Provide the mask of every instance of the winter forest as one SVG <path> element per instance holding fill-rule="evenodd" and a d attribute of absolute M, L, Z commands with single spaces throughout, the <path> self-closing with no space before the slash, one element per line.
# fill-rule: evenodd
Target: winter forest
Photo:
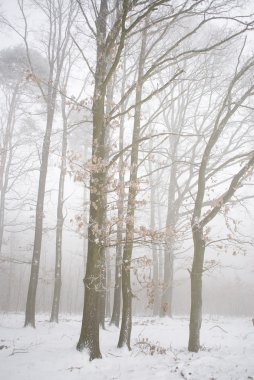
<path fill-rule="evenodd" d="M 254 4 L 252 0 L 0 0 L 0 373 L 2 379 L 17 380 L 152 380 L 254 380 L 254 374 L 254 21 Z"/>

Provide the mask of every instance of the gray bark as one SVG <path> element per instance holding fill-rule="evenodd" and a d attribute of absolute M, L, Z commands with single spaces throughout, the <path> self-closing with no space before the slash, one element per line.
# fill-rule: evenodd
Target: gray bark
<path fill-rule="evenodd" d="M 124 174 L 123 155 L 120 155 L 119 160 L 118 169 L 119 167 L 119 192 L 118 205 L 118 209 L 117 238 L 116 252 L 115 267 L 115 282 L 114 293 L 113 308 L 111 320 L 111 324 L 113 324 L 118 327 L 120 322 L 121 298 L 122 272 L 122 255 L 123 247 L 122 243 L 123 237 L 123 227 L 124 205 L 124 195 L 125 187 L 124 178 Z M 125 103 L 123 103 L 121 107 L 120 127 L 119 136 L 119 152 L 123 151 L 124 129 L 124 117 Z M 121 93 L 122 97 L 124 96 L 126 76 L 126 59 L 124 56 L 123 76 Z"/>
<path fill-rule="evenodd" d="M 50 70 L 48 80 L 48 87 L 46 99 L 47 113 L 47 118 L 45 131 L 42 148 L 41 160 L 36 208 L 35 229 L 32 260 L 29 284 L 26 304 L 25 319 L 25 326 L 31 325 L 30 326 L 35 327 L 35 309 L 36 297 L 39 274 L 42 241 L 44 210 L 44 203 L 46 182 L 50 147 L 52 130 L 57 97 L 59 82 L 65 58 L 70 35 L 70 30 L 73 14 L 72 15 L 73 9 L 70 5 L 70 11 L 67 22 L 64 32 L 64 39 L 61 39 L 61 33 L 56 34 L 51 30 L 52 34 L 49 35 L 50 43 L 57 49 L 52 52 L 53 55 L 50 60 Z M 58 28 L 60 29 L 64 26 L 59 22 Z M 58 12 L 62 13 L 62 8 L 58 8 Z M 60 17 L 59 20 L 63 20 Z"/>
<path fill-rule="evenodd" d="M 66 171 L 66 164 L 67 142 L 67 118 L 65 110 L 65 98 L 62 94 L 62 105 L 61 103 L 62 111 L 63 128 L 62 143 L 61 161 L 59 182 L 58 191 L 57 216 L 56 237 L 56 250 L 55 269 L 54 290 L 50 322 L 58 322 L 59 313 L 60 297 L 62 281 L 61 271 L 62 261 L 62 241 L 64 218 L 63 214 L 64 194 L 64 190 Z"/>
<path fill-rule="evenodd" d="M 19 86 L 18 82 L 13 91 L 11 98 L 7 121 L 6 129 L 4 133 L 3 140 L 3 145 L 0 152 L 0 255 L 1 255 L 3 239 L 4 231 L 5 207 L 5 203 L 6 195 L 8 187 L 9 179 L 9 174 L 13 156 L 13 151 L 12 140 L 15 122 L 15 111 L 18 94 Z"/>
<path fill-rule="evenodd" d="M 127 208 L 126 237 L 123 251 L 122 274 L 122 297 L 123 301 L 122 312 L 122 317 L 120 333 L 118 344 L 118 349 L 126 345 L 130 351 L 130 341 L 132 325 L 132 301 L 131 278 L 130 270 L 133 247 L 134 229 L 135 207 L 137 192 L 138 157 L 141 119 L 141 105 L 143 81 L 142 80 L 144 69 L 147 33 L 146 28 L 142 35 L 141 49 L 139 58 L 138 75 L 136 88 L 135 109 L 133 133 L 132 139 L 131 162 L 128 199 Z"/>

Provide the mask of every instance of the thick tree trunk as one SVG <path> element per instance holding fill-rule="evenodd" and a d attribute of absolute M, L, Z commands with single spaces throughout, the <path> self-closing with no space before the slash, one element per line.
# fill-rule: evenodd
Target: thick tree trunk
<path fill-rule="evenodd" d="M 200 348 L 200 331 L 202 320 L 202 278 L 204 258 L 205 248 L 205 242 L 203 236 L 203 230 L 196 225 L 193 228 L 194 254 L 194 255 L 191 273 L 191 309 L 190 316 L 189 333 L 189 337 L 188 350 L 192 352 L 198 352 Z"/>
<path fill-rule="evenodd" d="M 106 301 L 107 286 L 106 259 L 106 250 L 104 246 L 101 251 L 100 266 L 100 275 L 99 273 L 100 279 L 99 300 L 99 306 L 98 313 L 99 323 L 102 328 L 105 329 L 105 321 Z"/>
<path fill-rule="evenodd" d="M 61 287 L 62 283 L 61 276 L 62 252 L 62 240 L 64 219 L 63 214 L 64 193 L 64 189 L 66 172 L 66 164 L 67 142 L 67 119 L 65 111 L 65 98 L 66 97 L 62 96 L 62 114 L 63 126 L 62 145 L 61 162 L 58 193 L 57 215 L 56 238 L 56 250 L 55 271 L 54 290 L 52 306 L 50 321 L 58 323 L 59 311 L 60 299 Z"/>
<path fill-rule="evenodd" d="M 76 348 L 81 351 L 85 348 L 89 351 L 90 360 L 102 357 L 99 346 L 100 302 L 101 280 L 101 268 L 102 264 L 105 259 L 104 225 L 106 211 L 105 206 L 105 193 L 107 189 L 105 158 L 106 153 L 105 148 L 105 103 L 106 89 L 103 83 L 106 75 L 104 43 L 106 35 L 106 26 L 108 11 L 107 4 L 107 0 L 102 0 L 97 21 L 97 62 L 95 76 L 95 82 L 93 102 L 93 129 L 92 152 L 92 163 L 95 168 L 91 170 L 90 179 L 90 210 L 88 230 L 88 243 L 86 273 L 84 281 L 85 289 L 83 315 L 80 337 Z"/>
<path fill-rule="evenodd" d="M 89 195 L 88 190 L 85 185 L 83 191 L 83 202 L 84 212 L 83 219 L 84 227 L 83 246 L 83 260 L 84 266 L 83 273 L 84 273 L 83 277 L 85 276 L 87 259 L 87 254 L 88 244 L 87 240 L 88 226 L 88 222 L 87 224 L 89 210 L 88 210 L 86 215 L 86 209 L 89 199 Z M 87 162 L 88 158 L 87 146 L 84 143 L 84 158 L 83 156 L 84 162 Z"/>
<path fill-rule="evenodd" d="M 81 351 L 85 348 L 89 349 L 90 360 L 101 357 L 99 345 L 99 316 L 100 302 L 101 280 L 101 263 L 103 259 L 105 249 L 102 243 L 103 237 L 100 235 L 104 229 L 103 223 L 105 219 L 105 205 L 104 201 L 105 181 L 105 172 L 103 168 L 100 170 L 92 170 L 90 177 L 90 212 L 88 230 L 88 247 L 87 254 L 86 273 L 84 281 L 85 288 L 84 297 L 84 305 L 81 331 L 79 341 L 76 348 Z M 94 104 L 93 111 L 94 126 L 93 139 L 93 156 L 95 160 L 95 167 L 100 157 L 103 157 L 104 141 L 104 105 L 103 97 L 97 100 Z"/>
<path fill-rule="evenodd" d="M 100 247 L 96 242 L 88 240 L 88 251 L 86 271 L 86 275 L 84 281 L 85 289 L 85 293 L 83 315 L 81 331 L 79 341 L 76 348 L 80 351 L 87 347 L 90 355 L 90 360 L 102 357 L 100 352 L 99 343 L 99 318 L 98 314 L 99 304 L 99 293 L 98 289 L 99 285 L 99 279 L 100 273 L 99 269 L 98 264 L 100 260 Z M 89 230 L 91 229 L 89 226 Z"/>

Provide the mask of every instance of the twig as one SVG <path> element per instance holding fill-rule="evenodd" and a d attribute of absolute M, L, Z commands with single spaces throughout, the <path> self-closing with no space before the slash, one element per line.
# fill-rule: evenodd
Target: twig
<path fill-rule="evenodd" d="M 228 331 L 227 331 L 218 325 L 214 325 L 216 326 L 211 327 L 210 330 L 217 327 L 218 328 L 220 328 L 223 332 L 228 333 Z"/>

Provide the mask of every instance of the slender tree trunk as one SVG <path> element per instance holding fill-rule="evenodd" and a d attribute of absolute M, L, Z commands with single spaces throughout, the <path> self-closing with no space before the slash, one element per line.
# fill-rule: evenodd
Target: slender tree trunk
<path fill-rule="evenodd" d="M 62 3 L 58 3 L 57 8 L 51 7 L 47 9 L 50 15 L 50 27 L 48 43 L 51 48 L 48 56 L 49 64 L 49 69 L 47 94 L 43 94 L 47 107 L 47 116 L 46 127 L 43 141 L 38 191 L 37 198 L 35 222 L 35 228 L 32 263 L 26 304 L 25 321 L 25 326 L 29 326 L 35 327 L 35 306 L 40 264 L 43 227 L 44 209 L 44 201 L 48 164 L 50 144 L 52 130 L 57 97 L 59 82 L 69 42 L 71 25 L 75 17 L 75 7 L 74 3 L 70 2 L 67 17 L 63 17 L 63 13 L 66 13 L 66 8 L 64 11 Z M 57 18 L 54 16 L 57 9 Z"/>
<path fill-rule="evenodd" d="M 164 256 L 164 277 L 163 290 L 161 299 L 160 312 L 160 317 L 167 316 L 172 317 L 172 303 L 173 281 L 173 264 L 174 256 L 173 252 L 174 246 L 174 240 L 175 216 L 175 189 L 176 185 L 175 181 L 176 175 L 176 166 L 174 162 L 175 153 L 173 148 L 172 157 L 173 162 L 171 167 L 170 180 L 168 194 L 168 204 L 166 226 L 166 233 L 167 235 L 165 243 Z"/>
<path fill-rule="evenodd" d="M 63 214 L 64 194 L 64 190 L 66 171 L 66 164 L 67 142 L 67 119 L 65 109 L 65 98 L 62 94 L 62 105 L 61 103 L 62 111 L 63 128 L 62 143 L 61 162 L 59 182 L 58 193 L 57 215 L 56 238 L 56 248 L 55 271 L 54 290 L 50 322 L 58 322 L 59 313 L 60 297 L 62 281 L 61 276 L 62 254 L 62 240 L 64 219 Z"/>
<path fill-rule="evenodd" d="M 159 315 L 159 290 L 158 286 L 159 280 L 158 254 L 157 250 L 156 245 L 155 243 L 152 243 L 152 248 L 153 270 L 153 285 L 154 289 L 153 298 L 153 315 L 155 316 Z M 150 175 L 150 188 L 151 186 L 150 195 L 150 227 L 152 231 L 155 229 L 155 186 L 153 182 L 153 177 L 154 176 Z M 151 160 L 149 160 L 149 172 L 151 173 L 153 168 Z M 151 152 L 152 150 L 152 142 L 150 139 L 149 146 Z"/>
<path fill-rule="evenodd" d="M 38 282 L 40 261 L 41 253 L 41 248 L 43 227 L 44 209 L 44 202 L 46 182 L 48 164 L 49 150 L 50 146 L 51 134 L 53 122 L 54 111 L 49 103 L 48 108 L 47 123 L 46 130 L 43 142 L 42 154 L 40 172 L 38 192 L 37 198 L 36 213 L 35 231 L 31 269 L 29 285 L 26 305 L 25 320 L 25 326 L 31 325 L 29 326 L 35 327 L 35 307 L 37 286 Z"/>
<path fill-rule="evenodd" d="M 113 324 L 118 327 L 120 322 L 121 300 L 122 271 L 122 253 L 123 247 L 122 243 L 123 235 L 123 227 L 124 205 L 125 184 L 124 181 L 124 172 L 123 155 L 121 155 L 119 159 L 119 185 L 118 206 L 117 239 L 116 251 L 115 268 L 115 282 L 114 293 L 113 308 L 111 320 L 111 324 Z M 123 103 L 120 112 L 122 115 L 120 119 L 119 144 L 119 149 L 120 153 L 123 149 L 124 131 L 124 117 L 125 103 Z M 126 58 L 124 55 L 123 72 L 122 87 L 121 92 L 122 98 L 125 90 L 126 72 Z"/>
<path fill-rule="evenodd" d="M 167 316 L 172 317 L 172 304 L 173 282 L 173 252 L 172 248 L 173 244 L 168 241 L 164 250 L 164 283 L 161 301 L 160 310 L 160 316 L 162 317 Z"/>
<path fill-rule="evenodd" d="M 164 271 L 164 249 L 162 245 L 163 244 L 159 244 L 158 249 L 158 272 L 159 284 L 161 285 Z M 157 209 L 158 227 L 160 231 L 162 228 L 162 220 L 161 215 L 160 204 L 158 204 Z M 161 287 L 160 285 L 159 290 L 159 295 L 161 292 Z M 158 182 L 159 178 L 159 176 L 157 179 Z M 160 309 L 160 304 L 159 307 Z"/>
<path fill-rule="evenodd" d="M 153 316 L 155 316 L 159 315 L 160 304 L 159 293 L 159 268 L 158 251 L 156 246 L 153 242 L 152 247 L 153 267 L 153 275 L 154 293 L 153 312 Z"/>
<path fill-rule="evenodd" d="M 130 340 L 132 325 L 132 301 L 131 278 L 130 270 L 132 257 L 134 233 L 135 206 L 137 193 L 137 184 L 138 162 L 139 144 L 141 117 L 141 104 L 143 83 L 142 79 L 144 68 L 146 45 L 146 40 L 147 32 L 145 28 L 142 34 L 141 50 L 140 52 L 138 72 L 138 77 L 136 89 L 135 110 L 133 134 L 132 140 L 131 161 L 129 189 L 127 209 L 126 238 L 123 252 L 122 275 L 122 294 L 123 300 L 121 329 L 118 343 L 118 347 L 120 348 L 126 345 L 130 351 L 130 344 Z"/>
<path fill-rule="evenodd" d="M 18 95 L 19 83 L 17 83 L 12 94 L 11 98 L 9 111 L 7 121 L 6 130 L 4 134 L 2 151 L 1 149 L 0 154 L 0 254 L 1 256 L 3 238 L 4 230 L 5 208 L 5 202 L 6 194 L 8 186 L 9 178 L 9 173 L 12 161 L 13 150 L 12 143 L 13 132 L 15 123 L 15 111 L 17 100 Z"/>
<path fill-rule="evenodd" d="M 66 51 L 68 46 L 70 34 L 70 28 L 72 24 L 74 15 L 74 3 L 70 2 L 70 6 L 65 28 L 63 25 L 63 19 L 64 21 L 62 4 L 59 3 L 57 8 L 58 18 L 57 31 L 55 30 L 56 26 L 55 20 L 52 24 L 53 15 L 53 11 L 50 7 L 48 11 L 52 17 L 50 25 L 49 44 L 52 48 L 52 50 L 47 58 L 50 60 L 48 82 L 47 96 L 44 96 L 46 101 L 47 109 L 47 116 L 46 127 L 43 142 L 41 160 L 38 191 L 36 209 L 35 230 L 32 261 L 26 306 L 25 319 L 25 326 L 31 325 L 30 326 L 35 327 L 35 311 L 36 295 L 38 282 L 40 262 L 43 229 L 44 207 L 45 190 L 48 166 L 49 153 L 51 140 L 51 136 L 56 105 L 57 95 L 60 77 L 66 55 Z"/>
<path fill-rule="evenodd" d="M 111 320 L 111 324 L 113 324 L 118 327 L 119 327 L 120 318 L 121 302 L 121 295 L 122 273 L 122 269 L 121 271 L 122 263 L 122 227 L 123 223 L 119 220 L 117 230 L 117 241 L 116 252 L 115 273 L 115 282 L 114 293 L 113 308 Z M 120 206 L 122 206 L 118 211 L 118 216 L 119 214 L 119 210 L 121 214 L 123 210 L 123 205 Z"/>
<path fill-rule="evenodd" d="M 105 330 L 105 320 L 106 312 L 107 298 L 110 299 L 110 287 L 107 288 L 107 273 L 110 272 L 110 266 L 108 262 L 109 251 L 106 247 L 105 243 L 101 253 L 101 287 L 99 297 L 99 304 L 100 302 L 99 311 L 99 316 L 100 326 Z M 112 108 L 114 91 L 115 74 L 112 78 L 108 83 L 106 95 L 106 119 L 108 119 L 110 112 Z M 106 163 L 109 159 L 110 147 L 110 126 L 105 122 L 105 146 L 104 159 Z M 103 209 L 105 210 L 104 217 L 105 218 L 103 224 L 107 225 L 106 224 L 106 219 L 107 215 L 106 211 L 107 207 L 107 195 L 108 189 L 107 182 L 105 182 L 104 187 L 105 190 L 103 196 L 103 200 L 104 204 Z M 108 66 L 110 67 L 112 64 L 112 59 L 111 55 L 108 59 Z M 105 181 L 107 181 L 107 172 L 105 172 Z"/>
<path fill-rule="evenodd" d="M 5 203 L 6 195 L 8 187 L 9 179 L 9 174 L 12 161 L 12 157 L 13 153 L 12 154 L 13 149 L 11 145 L 9 148 L 9 152 L 8 161 L 5 169 L 4 178 L 4 182 L 2 188 L 1 186 L 0 201 L 0 255 L 1 253 L 2 246 L 3 240 L 4 229 L 5 211 Z"/>
<path fill-rule="evenodd" d="M 192 269 L 191 274 L 191 309 L 190 316 L 189 335 L 189 339 L 188 350 L 192 352 L 198 352 L 200 348 L 200 331 L 202 320 L 202 278 L 204 258 L 205 248 L 205 242 L 203 236 L 203 232 L 201 228 L 194 226 L 192 231 L 193 235 L 194 247 L 194 256 Z"/>
<path fill-rule="evenodd" d="M 111 261 L 107 260 L 106 265 L 107 276 L 106 277 L 106 303 L 105 314 L 107 318 L 110 318 L 111 312 L 111 295 L 110 291 L 111 287 L 111 273 L 110 262 Z"/>

